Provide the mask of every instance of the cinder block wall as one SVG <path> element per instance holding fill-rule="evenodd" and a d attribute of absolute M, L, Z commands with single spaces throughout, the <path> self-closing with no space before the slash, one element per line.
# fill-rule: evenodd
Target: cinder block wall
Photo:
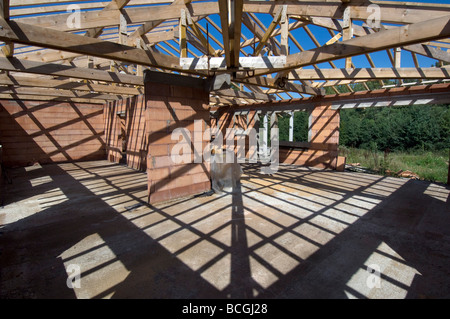
<path fill-rule="evenodd" d="M 99 160 L 105 158 L 105 152 L 103 110 L 103 105 L 97 104 L 88 104 L 48 101 L 0 100 L 0 142 L 3 146 L 3 161 L 6 166 L 25 166 L 39 163 L 66 162 L 84 160 Z"/>
<path fill-rule="evenodd" d="M 126 166 L 139 170 L 145 171 L 147 162 L 146 160 L 148 148 L 146 129 L 145 106 L 145 95 L 140 95 L 117 101 L 108 102 L 105 108 L 105 135 L 107 158 L 110 161 L 118 163 L 122 157 L 122 140 L 118 137 L 121 133 L 121 126 L 119 114 L 124 114 L 126 137 Z"/>
<path fill-rule="evenodd" d="M 203 131 L 210 126 L 209 103 L 209 92 L 203 89 L 176 85 L 146 82 L 145 86 L 146 98 L 146 125 L 148 144 L 147 168 L 148 182 L 149 203 L 155 203 L 200 193 L 211 189 L 210 176 L 210 166 L 208 162 L 194 163 L 194 143 L 196 149 L 202 151 L 208 142 L 202 139 Z M 185 128 L 189 130 L 190 136 L 194 139 L 194 120 L 202 121 L 202 129 L 195 133 L 201 138 L 192 141 L 191 149 L 192 155 L 187 163 L 176 164 L 171 160 L 172 149 L 180 140 L 172 140 L 172 132 L 178 128 Z"/>

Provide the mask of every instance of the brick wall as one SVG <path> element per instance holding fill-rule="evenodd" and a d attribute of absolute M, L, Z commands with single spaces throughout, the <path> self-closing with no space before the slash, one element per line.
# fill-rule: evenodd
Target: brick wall
<path fill-rule="evenodd" d="M 121 161 L 122 155 L 121 122 L 124 121 L 126 147 L 126 162 L 127 166 L 138 170 L 146 171 L 146 160 L 148 143 L 147 142 L 146 130 L 145 107 L 144 95 L 140 95 L 121 100 L 110 102 L 106 105 L 105 112 L 105 136 L 107 155 L 107 159 L 117 163 Z M 123 120 L 120 118 L 118 114 L 123 114 Z"/>
<path fill-rule="evenodd" d="M 223 143 L 225 148 L 227 136 L 226 132 L 227 128 L 233 128 L 237 130 L 248 130 L 254 128 L 258 134 L 259 130 L 259 123 L 257 124 L 259 118 L 256 113 L 258 113 L 254 110 L 244 114 L 234 115 L 233 112 L 224 112 L 216 119 L 212 123 L 212 127 L 219 129 L 223 137 Z M 250 140 L 249 136 L 238 135 L 234 137 L 235 153 L 238 157 L 242 157 L 249 158 L 249 156 L 254 156 L 252 153 L 256 151 L 250 147 Z M 239 139 L 243 139 L 245 147 L 243 151 L 238 148 Z"/>
<path fill-rule="evenodd" d="M 319 105 L 314 108 L 311 113 L 309 123 L 309 149 L 280 148 L 280 163 L 300 165 L 324 168 L 337 169 L 338 165 L 339 126 L 340 120 L 339 110 L 332 110 L 330 105 Z"/>
<path fill-rule="evenodd" d="M 303 149 L 286 147 L 280 147 L 279 152 L 279 156 L 280 163 L 317 167 L 319 168 L 342 169 L 342 160 L 338 163 L 339 124 L 340 120 L 339 110 L 332 110 L 330 105 L 318 105 L 312 109 L 310 117 L 309 130 L 309 143 L 301 143 L 309 146 Z M 263 126 L 262 114 L 260 117 L 255 116 L 256 110 L 249 110 L 246 117 L 240 116 L 235 116 L 233 121 L 233 112 L 232 108 L 227 108 L 221 113 L 216 122 L 216 127 L 220 128 L 225 138 L 226 128 L 234 127 L 246 129 L 255 128 L 259 133 L 259 127 Z M 249 140 L 247 136 L 246 141 L 246 158 L 252 153 L 249 146 Z"/>
<path fill-rule="evenodd" d="M 25 101 L 21 100 L 0 100 L 0 142 L 3 146 L 3 161 L 6 166 L 24 166 L 39 163 L 65 162 L 79 160 L 92 160 L 105 159 L 105 145 L 103 137 L 104 132 L 103 105 L 60 102 Z"/>
<path fill-rule="evenodd" d="M 163 84 L 148 81 L 145 85 L 146 99 L 146 123 L 148 144 L 147 170 L 148 180 L 149 203 L 154 203 L 200 193 L 211 189 L 210 178 L 210 166 L 208 162 L 194 163 L 194 147 L 202 152 L 208 141 L 202 141 L 203 130 L 210 126 L 209 105 L 209 93 L 202 89 L 177 85 Z M 171 158 L 172 148 L 182 140 L 172 140 L 172 132 L 178 128 L 188 128 L 192 140 L 194 137 L 194 120 L 201 120 L 202 128 L 198 130 L 199 138 L 190 145 L 192 154 L 188 159 L 188 163 L 174 163 Z"/>

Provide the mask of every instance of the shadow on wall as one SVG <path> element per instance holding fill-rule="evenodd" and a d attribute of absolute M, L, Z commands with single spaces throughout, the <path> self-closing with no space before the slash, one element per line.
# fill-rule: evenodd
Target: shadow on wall
<path fill-rule="evenodd" d="M 9 191 L 11 201 L 15 202 L 35 194 L 43 207 L 40 212 L 9 223 L 2 228 L 1 297 L 112 298 L 428 298 L 450 298 L 448 267 L 450 245 L 449 190 L 435 184 L 360 174 L 340 173 L 282 166 L 275 176 L 260 175 L 258 165 L 247 165 L 242 183 L 229 194 L 190 198 L 153 206 L 146 204 L 147 174 L 105 162 L 51 165 L 25 173 L 16 172 L 16 188 Z M 78 263 L 81 267 L 81 287 L 73 290 L 66 286 L 68 275 L 65 268 Z M 377 264 L 379 268 L 380 287 L 368 285 L 369 266 L 375 269 Z M 136 204 L 144 206 L 133 210 Z"/>
<path fill-rule="evenodd" d="M 12 100 L 0 100 L 0 142 L 3 146 L 3 159 L 5 166 L 25 166 L 37 163 L 47 163 L 105 159 L 105 144 L 103 138 L 103 105 L 85 104 L 58 102 L 47 102 Z"/>
<path fill-rule="evenodd" d="M 106 145 L 107 159 L 112 162 L 119 163 L 122 159 L 126 157 L 126 163 L 128 167 L 142 171 L 146 171 L 147 163 L 148 143 L 146 133 L 145 106 L 144 95 L 130 97 L 126 99 L 109 102 L 105 108 L 105 141 Z"/>

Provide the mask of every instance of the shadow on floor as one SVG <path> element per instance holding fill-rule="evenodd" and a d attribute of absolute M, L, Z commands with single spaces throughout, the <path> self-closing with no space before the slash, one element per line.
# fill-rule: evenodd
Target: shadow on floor
<path fill-rule="evenodd" d="M 248 165 L 241 185 L 230 194 L 186 199 L 154 206 L 146 205 L 131 211 L 125 208 L 146 200 L 146 174 L 100 160 L 99 162 L 47 165 L 32 171 L 13 171 L 14 183 L 7 191 L 8 201 L 0 220 L 4 225 L 0 231 L 0 298 L 309 298 L 450 298 L 450 280 L 448 265 L 450 258 L 450 243 L 449 190 L 423 181 L 411 181 L 352 173 L 341 173 L 283 166 L 275 176 L 258 175 L 258 166 Z M 68 289 L 66 266 L 81 261 L 81 289 Z M 6 214 L 23 214 L 23 218 L 5 224 Z M 43 184 L 29 182 L 41 180 Z"/>

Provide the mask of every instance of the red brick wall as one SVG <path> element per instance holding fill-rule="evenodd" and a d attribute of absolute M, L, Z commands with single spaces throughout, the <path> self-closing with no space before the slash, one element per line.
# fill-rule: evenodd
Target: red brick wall
<path fill-rule="evenodd" d="M 125 111 L 126 107 L 126 100 L 117 100 L 119 101 L 108 102 L 105 107 L 104 116 L 105 129 L 104 127 L 105 134 L 106 154 L 109 161 L 118 163 L 122 157 L 121 152 L 121 146 L 118 135 L 120 134 L 120 123 L 119 118 L 115 113 Z"/>
<path fill-rule="evenodd" d="M 330 105 L 321 105 L 323 106 L 318 106 L 313 109 L 310 116 L 309 132 L 310 136 L 310 147 L 304 150 L 300 150 L 285 148 L 280 148 L 280 163 L 310 166 L 324 168 L 336 169 L 337 167 L 339 136 L 339 131 L 340 115 L 339 110 L 332 110 Z"/>
<path fill-rule="evenodd" d="M 299 149 L 284 147 L 280 147 L 279 152 L 279 159 L 281 163 L 324 168 L 336 169 L 338 165 L 337 161 L 338 157 L 339 129 L 340 115 L 338 110 L 332 110 L 331 106 L 323 105 L 319 105 L 312 110 L 310 118 L 310 126 L 309 130 L 310 138 L 309 148 L 305 149 Z M 233 127 L 233 112 L 230 108 L 230 112 L 224 111 L 217 120 L 217 125 L 223 133 L 225 139 L 225 129 Z M 247 116 L 247 120 L 240 116 L 235 117 L 237 123 L 236 128 L 240 128 L 249 129 L 256 126 L 255 110 L 250 110 Z M 250 153 L 248 140 L 248 136 L 246 139 L 246 157 L 248 158 Z M 259 122 L 261 128 L 263 125 L 262 115 Z M 259 128 L 254 129 L 259 130 Z"/>
<path fill-rule="evenodd" d="M 224 148 L 226 145 L 226 141 L 227 137 L 226 130 L 228 128 L 234 128 L 237 130 L 246 130 L 254 128 L 258 134 L 259 127 L 255 129 L 256 119 L 256 111 L 249 111 L 248 114 L 243 114 L 235 115 L 233 121 L 233 112 L 223 112 L 212 124 L 212 128 L 217 128 L 221 131 L 223 138 L 223 142 Z M 245 139 L 245 157 L 249 158 L 250 154 L 253 154 L 254 150 L 250 148 L 250 140 L 249 136 L 235 136 L 234 140 L 235 150 L 235 154 L 241 156 L 242 153 L 238 154 L 238 139 Z"/>
<path fill-rule="evenodd" d="M 193 150 L 190 163 L 175 164 L 171 159 L 172 148 L 179 142 L 171 139 L 172 132 L 177 128 L 186 128 L 190 131 L 192 140 L 194 136 L 194 120 L 202 120 L 202 130 L 198 132 L 201 138 L 205 129 L 210 126 L 209 105 L 209 93 L 203 90 L 188 87 L 148 82 L 145 84 L 146 98 L 146 126 L 148 142 L 147 172 L 148 180 L 149 203 L 155 203 L 200 193 L 211 189 L 210 178 L 210 166 L 208 162 L 193 163 Z M 195 142 L 195 147 L 202 151 L 208 142 L 201 139 Z"/>
<path fill-rule="evenodd" d="M 105 145 L 103 137 L 104 132 L 103 111 L 103 105 L 60 102 L 25 101 L 19 100 L 0 100 L 0 142 L 3 146 L 3 161 L 6 166 L 24 166 L 38 163 L 67 162 L 72 161 L 105 159 Z"/>
<path fill-rule="evenodd" d="M 127 166 L 139 170 L 146 171 L 146 160 L 148 143 L 146 133 L 145 106 L 144 95 L 139 95 L 127 99 L 109 102 L 105 109 L 105 136 L 107 155 L 108 160 L 115 162 L 119 162 L 122 157 L 121 151 L 122 147 L 122 140 L 118 138 L 121 133 L 121 125 L 119 116 L 116 114 L 119 112 L 124 112 L 125 116 L 126 144 L 126 160 Z"/>

